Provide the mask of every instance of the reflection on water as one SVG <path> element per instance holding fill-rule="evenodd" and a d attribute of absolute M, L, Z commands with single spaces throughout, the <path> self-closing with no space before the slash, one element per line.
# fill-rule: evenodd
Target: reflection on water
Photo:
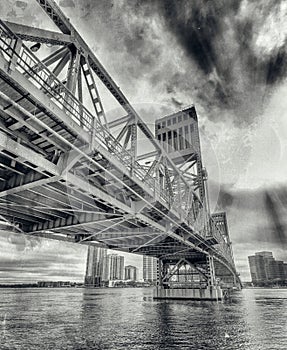
<path fill-rule="evenodd" d="M 0 349 L 45 349 L 143 349 L 156 350 L 179 349 L 212 349 L 285 350 L 287 342 L 287 289 L 249 289 L 236 293 L 231 301 L 227 303 L 180 301 L 153 301 L 152 296 L 152 289 L 57 289 L 35 289 L 1 289 L 0 310 Z"/>

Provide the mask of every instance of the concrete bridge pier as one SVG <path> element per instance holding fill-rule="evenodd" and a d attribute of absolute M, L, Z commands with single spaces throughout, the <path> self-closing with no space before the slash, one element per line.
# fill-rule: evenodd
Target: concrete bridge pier
<path fill-rule="evenodd" d="M 213 257 L 208 255 L 203 263 L 198 264 L 187 259 L 186 258 L 178 259 L 178 261 L 164 260 L 159 259 L 158 268 L 158 282 L 153 295 L 154 299 L 175 299 L 194 300 L 217 301 L 224 300 L 225 294 L 219 285 L 215 276 L 215 273 Z"/>
<path fill-rule="evenodd" d="M 154 292 L 153 299 L 180 299 L 191 300 L 214 301 L 219 301 L 224 299 L 223 290 L 218 286 L 210 286 L 207 288 L 202 289 L 194 288 L 185 288 L 169 289 L 165 289 L 161 287 L 157 286 Z"/>

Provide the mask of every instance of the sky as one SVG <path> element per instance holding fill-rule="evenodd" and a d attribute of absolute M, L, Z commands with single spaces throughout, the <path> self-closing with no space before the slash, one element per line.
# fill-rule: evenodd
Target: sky
<path fill-rule="evenodd" d="M 198 114 L 200 130 L 203 160 L 209 175 L 209 190 L 212 210 L 226 210 L 236 266 L 243 280 L 250 280 L 247 257 L 256 251 L 265 250 L 272 251 L 276 259 L 287 260 L 286 211 L 287 141 L 287 2 L 279 0 L 231 0 L 227 1 L 193 0 L 105 0 L 57 0 L 58 4 L 90 46 L 137 111 L 152 128 L 156 118 L 194 103 Z M 59 279 L 82 280 L 85 268 L 86 247 L 45 240 L 29 241 L 25 238 L 12 237 L 7 234 L 1 237 L 0 282 L 10 278 L 21 281 L 45 279 Z M 0 12 L 3 18 L 52 30 L 57 30 L 34 0 L 24 1 L 0 0 Z M 137 264 L 138 258 L 129 257 L 126 264 Z M 115 107 L 108 104 L 107 112 Z"/>

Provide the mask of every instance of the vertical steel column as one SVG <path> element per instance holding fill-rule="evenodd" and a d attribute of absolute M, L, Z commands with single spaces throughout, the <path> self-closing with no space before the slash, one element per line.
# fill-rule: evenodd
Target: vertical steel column
<path fill-rule="evenodd" d="M 67 89 L 69 89 L 72 94 L 74 94 L 76 89 L 76 85 L 78 76 L 79 65 L 80 61 L 80 56 L 81 56 L 78 50 L 76 48 L 75 52 L 72 52 L 72 56 L 70 62 L 68 70 L 67 79 Z"/>
<path fill-rule="evenodd" d="M 166 276 L 168 274 L 169 270 L 169 264 L 167 262 L 163 261 L 162 262 L 162 276 Z M 165 289 L 170 288 L 170 285 L 162 283 L 163 288 Z M 163 280 L 162 281 L 163 283 Z"/>
<path fill-rule="evenodd" d="M 137 156 L 137 121 L 135 117 L 134 120 L 131 125 L 131 152 L 132 156 L 131 163 L 131 175 L 133 175 L 134 171 L 135 163 Z"/>
<path fill-rule="evenodd" d="M 82 127 L 84 126 L 83 113 L 83 106 L 82 108 L 83 100 L 83 93 L 82 78 L 81 67 L 79 67 L 77 81 L 78 96 L 80 103 L 79 107 L 80 121 Z"/>
<path fill-rule="evenodd" d="M 168 197 L 169 203 L 169 207 L 171 207 L 173 203 L 174 199 L 174 194 L 173 189 L 170 178 L 169 170 L 167 165 L 167 161 L 165 157 L 164 159 L 164 171 L 165 181 L 165 185 L 167 189 L 169 194 L 169 199 Z"/>
<path fill-rule="evenodd" d="M 71 57 L 70 62 L 68 69 L 67 76 L 67 82 L 66 86 L 70 93 L 74 95 L 75 90 L 78 76 L 78 72 L 80 59 L 80 54 L 77 49 L 72 53 Z M 71 96 L 68 92 L 65 93 L 64 102 L 64 107 L 73 117 L 74 102 Z"/>
<path fill-rule="evenodd" d="M 106 117 L 102 103 L 100 97 L 95 81 L 92 70 L 91 69 L 89 61 L 89 58 L 87 57 L 82 56 L 81 61 L 81 65 L 88 89 L 92 102 L 95 111 L 99 122 L 102 126 L 105 126 L 108 130 L 108 125 Z"/>
<path fill-rule="evenodd" d="M 208 255 L 207 258 L 207 265 L 209 273 L 208 274 L 208 284 L 212 286 L 215 286 L 216 284 L 216 280 L 214 264 L 214 260 L 212 255 Z"/>
<path fill-rule="evenodd" d="M 163 278 L 162 273 L 162 261 L 160 258 L 158 261 L 158 271 L 157 286 L 158 288 L 162 288 L 163 287 L 162 278 Z"/>

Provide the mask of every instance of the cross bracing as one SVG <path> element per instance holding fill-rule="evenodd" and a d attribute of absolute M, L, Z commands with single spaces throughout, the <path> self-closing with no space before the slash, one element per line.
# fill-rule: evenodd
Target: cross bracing
<path fill-rule="evenodd" d="M 183 163 L 177 165 L 172 155 L 155 136 L 132 106 L 80 35 L 56 4 L 50 0 L 38 0 L 39 4 L 61 31 L 53 32 L 7 22 L 0 21 L 0 215 L 4 218 L 5 228 L 32 235 L 89 244 L 94 244 L 135 253 L 169 258 L 205 256 L 210 255 L 236 277 L 230 242 L 219 225 L 215 223 L 209 212 L 205 189 L 205 175 L 199 147 L 195 147 Z M 100 95 L 100 85 L 115 99 L 122 109 L 122 114 L 117 120 L 108 120 L 103 102 Z M 31 51 L 31 43 L 48 43 L 52 51 L 45 58 Z M 139 133 L 145 137 L 148 151 L 143 153 L 138 143 Z M 180 112 L 197 114 L 192 106 Z M 196 141 L 199 146 L 199 137 Z"/>

